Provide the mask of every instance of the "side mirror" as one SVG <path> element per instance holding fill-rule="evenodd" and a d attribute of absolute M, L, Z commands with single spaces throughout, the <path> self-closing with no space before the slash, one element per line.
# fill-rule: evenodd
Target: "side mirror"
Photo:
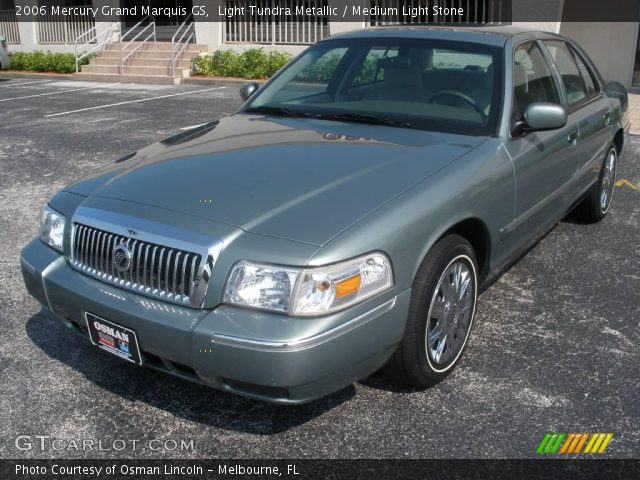
<path fill-rule="evenodd" d="M 241 86 L 240 91 L 240 97 L 241 97 L 243 101 L 247 101 L 257 90 L 260 86 L 256 83 L 248 83 Z"/>
<path fill-rule="evenodd" d="M 565 126 L 567 122 L 567 114 L 565 108 L 559 105 L 551 103 L 536 102 L 529 105 L 525 111 L 523 120 L 516 123 L 513 128 L 512 134 L 517 135 L 528 132 L 553 130 L 561 128 Z"/>
<path fill-rule="evenodd" d="M 621 105 L 622 111 L 626 111 L 628 106 L 628 96 L 627 89 L 620 83 L 615 81 L 611 81 L 606 84 L 605 89 L 607 95 L 614 98 L 618 98 Z"/>

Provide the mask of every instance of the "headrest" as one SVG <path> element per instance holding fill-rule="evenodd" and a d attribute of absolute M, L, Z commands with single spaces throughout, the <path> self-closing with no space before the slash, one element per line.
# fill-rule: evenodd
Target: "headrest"
<path fill-rule="evenodd" d="M 493 86 L 494 74 L 494 66 L 492 62 L 487 68 L 486 73 L 484 79 L 485 87 L 491 88 Z"/>
<path fill-rule="evenodd" d="M 420 70 L 425 70 L 433 68 L 433 49 L 417 48 L 419 49 L 413 49 L 413 55 Z"/>
<path fill-rule="evenodd" d="M 514 65 L 514 88 L 518 88 L 525 91 L 528 91 L 528 77 L 526 69 L 521 63 L 515 62 Z"/>
<path fill-rule="evenodd" d="M 419 69 L 414 66 L 414 64 L 409 57 L 382 58 L 378 62 L 379 67 L 383 69 L 385 82 L 411 86 L 420 86 L 421 82 L 421 75 Z"/>
<path fill-rule="evenodd" d="M 397 56 L 388 58 L 390 57 L 381 58 L 378 62 L 378 66 L 383 69 L 390 68 L 411 68 L 411 61 L 410 57 L 406 56 Z"/>

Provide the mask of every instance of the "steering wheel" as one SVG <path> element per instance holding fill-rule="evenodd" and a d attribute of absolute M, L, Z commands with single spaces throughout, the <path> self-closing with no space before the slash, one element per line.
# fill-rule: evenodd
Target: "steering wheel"
<path fill-rule="evenodd" d="M 428 99 L 427 103 L 432 103 L 438 98 L 444 96 L 449 96 L 457 98 L 462 100 L 472 106 L 474 110 L 478 112 L 482 117 L 483 119 L 487 117 L 486 113 L 480 108 L 472 98 L 467 95 L 457 91 L 451 90 L 443 90 L 438 92 L 433 95 Z"/>

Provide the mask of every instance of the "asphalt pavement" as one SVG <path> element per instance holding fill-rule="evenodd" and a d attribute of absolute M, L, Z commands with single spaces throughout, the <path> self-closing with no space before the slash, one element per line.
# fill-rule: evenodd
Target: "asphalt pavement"
<path fill-rule="evenodd" d="M 33 78 L 3 79 L 0 74 L 0 424 L 0 458 L 90 457 L 241 458 L 505 458 L 536 457 L 536 449 L 546 432 L 613 432 L 605 457 L 639 458 L 640 450 L 640 260 L 640 137 L 629 137 L 618 168 L 618 180 L 609 216 L 597 225 L 584 225 L 568 219 L 558 225 L 480 297 L 475 325 L 466 355 L 452 375 L 431 390 L 416 391 L 399 386 L 376 374 L 330 396 L 307 405 L 291 407 L 266 404 L 192 384 L 149 369 L 136 367 L 95 349 L 89 341 L 71 333 L 25 292 L 19 268 L 20 249 L 36 234 L 41 206 L 61 187 L 151 142 L 233 112 L 240 104 L 237 88 L 226 86 L 142 86 L 86 83 Z M 70 448 L 70 442 L 99 441 L 102 449 Z"/>

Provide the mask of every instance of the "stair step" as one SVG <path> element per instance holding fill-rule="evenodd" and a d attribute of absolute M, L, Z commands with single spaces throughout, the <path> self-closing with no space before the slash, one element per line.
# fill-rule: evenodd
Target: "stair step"
<path fill-rule="evenodd" d="M 180 77 L 172 77 L 168 75 L 124 75 L 105 73 L 91 73 L 82 72 L 74 74 L 74 78 L 84 81 L 132 83 L 147 84 L 157 84 L 172 85 L 180 83 Z"/>
<path fill-rule="evenodd" d="M 150 50 L 171 52 L 171 42 L 147 42 L 143 44 L 136 42 L 131 44 L 127 44 L 124 48 L 125 51 L 129 51 L 133 50 L 137 47 L 139 47 L 139 51 L 143 50 L 146 51 Z M 199 44 L 189 44 L 185 49 L 185 51 L 194 51 L 199 52 L 208 50 L 208 46 Z M 120 51 L 120 42 L 115 42 L 106 46 L 105 51 Z"/>
<path fill-rule="evenodd" d="M 126 61 L 126 66 L 168 67 L 171 62 L 170 58 L 131 58 Z M 116 66 L 120 66 L 120 59 L 116 57 L 95 57 L 90 60 L 90 65 L 103 66 L 107 66 L 111 65 Z M 181 59 L 176 62 L 176 67 L 185 68 L 190 68 L 192 61 L 189 59 Z"/>
<path fill-rule="evenodd" d="M 128 59 L 135 58 L 164 58 L 171 59 L 171 51 L 143 50 L 139 50 L 132 54 L 132 56 Z M 105 51 L 100 54 L 99 57 L 104 58 L 115 58 L 120 59 L 120 52 L 115 50 L 111 51 Z M 190 59 L 198 56 L 200 52 L 194 51 L 184 51 L 180 57 L 180 58 L 185 59 Z"/>
<path fill-rule="evenodd" d="M 119 74 L 119 65 L 96 65 L 91 64 L 87 65 L 83 65 L 81 69 L 82 73 L 108 73 Z"/>
<path fill-rule="evenodd" d="M 123 75 L 169 75 L 171 72 L 168 66 L 155 67 L 151 66 L 125 66 L 123 69 Z M 82 72 L 90 73 L 119 74 L 119 65 L 87 65 L 82 67 Z M 188 73 L 191 68 L 180 68 L 176 67 L 176 74 L 182 75 L 182 74 L 185 69 Z"/>

